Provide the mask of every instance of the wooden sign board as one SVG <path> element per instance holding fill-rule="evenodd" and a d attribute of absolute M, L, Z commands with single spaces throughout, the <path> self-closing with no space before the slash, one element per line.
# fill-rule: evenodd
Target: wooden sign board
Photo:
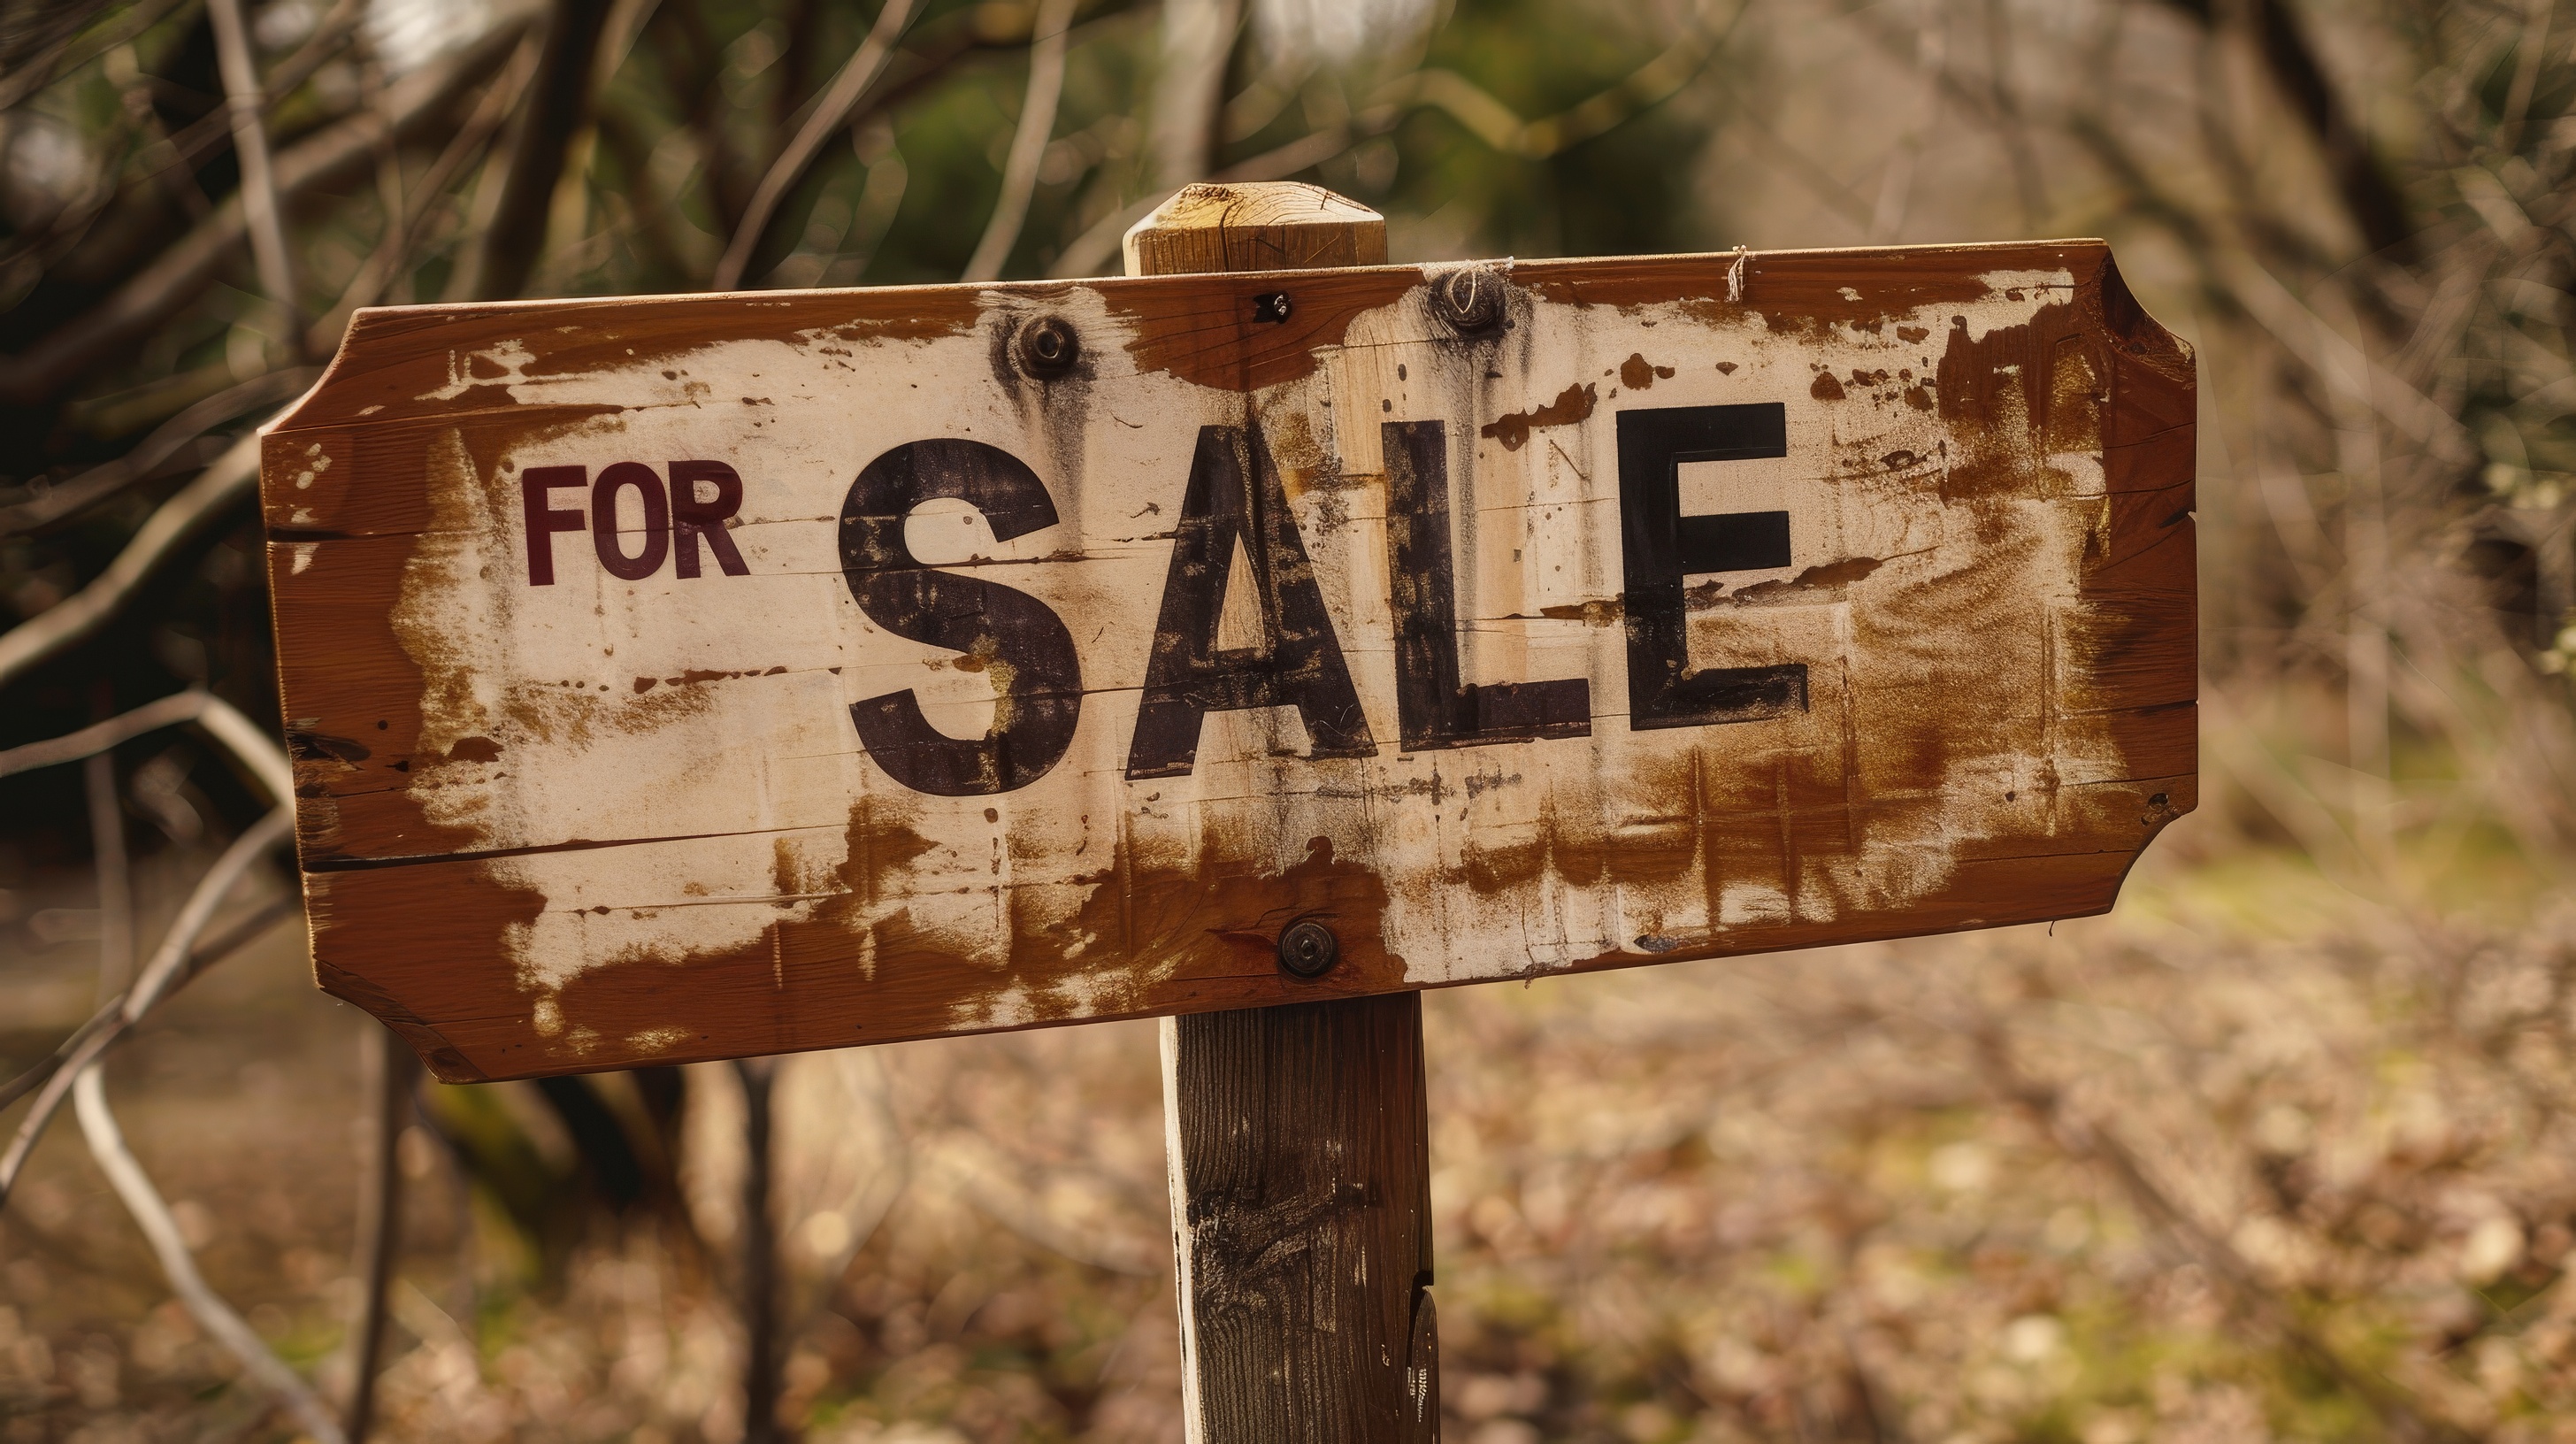
<path fill-rule="evenodd" d="M 327 378 L 266 439 L 262 489 L 318 980 L 398 1028 L 444 1079 L 498 1078 L 1348 995 L 2068 917 L 2105 910 L 2142 845 L 2195 801 L 2194 392 L 2190 354 L 2137 307 L 2097 241 L 387 309 L 361 312 Z M 1307 919 L 1330 930 L 1339 962 L 1311 980 L 1282 968 L 1279 936 Z"/>

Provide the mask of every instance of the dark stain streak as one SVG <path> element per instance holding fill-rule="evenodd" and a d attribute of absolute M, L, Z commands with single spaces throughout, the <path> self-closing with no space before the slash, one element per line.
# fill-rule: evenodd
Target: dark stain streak
<path fill-rule="evenodd" d="M 1861 582 L 1889 562 L 1927 554 L 1933 549 L 1924 548 L 1879 558 L 1849 558 L 1808 567 L 1793 578 L 1760 583 L 1731 592 L 1712 580 L 1690 588 L 1687 594 L 1690 610 L 1702 611 L 1721 606 L 1753 605 L 1790 599 L 1801 593 L 1835 589 Z"/>
<path fill-rule="evenodd" d="M 1578 604 L 1565 604 L 1544 606 L 1539 615 L 1551 619 L 1580 621 L 1591 626 L 1609 626 L 1620 620 L 1624 613 L 1622 600 L 1617 597 L 1604 600 L 1588 600 Z M 1520 620 L 1525 618 L 1515 616 L 1506 620 Z"/>
<path fill-rule="evenodd" d="M 685 842 L 747 835 L 744 831 L 600 840 L 578 838 L 552 843 L 467 851 L 445 852 L 431 856 L 333 857 L 306 858 L 301 866 L 307 873 L 330 874 L 374 871 L 415 866 L 427 862 L 472 862 L 658 843 Z M 792 828 L 769 831 L 796 831 Z"/>
<path fill-rule="evenodd" d="M 373 755 L 368 747 L 354 740 L 306 730 L 291 730 L 286 734 L 291 754 L 299 761 L 316 761 L 326 758 L 354 766 Z"/>

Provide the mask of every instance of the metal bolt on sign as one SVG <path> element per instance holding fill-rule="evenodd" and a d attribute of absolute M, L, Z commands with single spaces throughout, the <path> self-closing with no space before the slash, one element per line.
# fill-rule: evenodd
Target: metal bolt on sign
<path fill-rule="evenodd" d="M 1044 316 L 1022 325 L 1014 337 L 1013 355 L 1020 368 L 1034 379 L 1051 380 L 1070 374 L 1081 358 L 1080 338 L 1071 324 L 1059 317 Z"/>
<path fill-rule="evenodd" d="M 1283 930 L 1278 943 L 1278 954 L 1281 967 L 1293 975 L 1302 978 L 1318 978 L 1330 971 L 1339 958 L 1339 943 L 1328 926 L 1314 919 L 1299 919 Z"/>
<path fill-rule="evenodd" d="M 1483 264 L 1458 267 L 1441 276 L 1430 290 L 1433 313 L 1461 336 L 1481 336 L 1498 328 L 1504 320 L 1504 281 Z"/>

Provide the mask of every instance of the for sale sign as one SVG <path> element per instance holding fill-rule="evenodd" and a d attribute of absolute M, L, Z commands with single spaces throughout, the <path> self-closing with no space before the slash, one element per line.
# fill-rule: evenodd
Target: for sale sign
<path fill-rule="evenodd" d="M 2140 847 L 2194 801 L 2193 375 L 2188 351 L 2139 310 L 2096 241 L 389 309 L 362 313 L 324 382 L 266 438 L 263 489 L 316 964 L 324 986 L 387 1019 L 451 1080 L 591 1069 L 1402 989 L 2063 917 L 2106 909 Z"/>

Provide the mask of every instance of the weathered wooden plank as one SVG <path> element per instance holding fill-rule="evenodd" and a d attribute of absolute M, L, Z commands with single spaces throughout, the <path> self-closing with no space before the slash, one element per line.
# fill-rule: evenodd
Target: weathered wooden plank
<path fill-rule="evenodd" d="M 1411 267 L 847 292 L 408 308 L 364 313 L 323 385 L 268 438 L 263 494 L 317 959 L 327 984 L 398 1022 L 446 1077 L 498 1076 L 1306 998 L 1259 953 L 1287 915 L 1328 908 L 1350 958 L 1331 987 L 1357 993 L 2099 912 L 2140 846 L 2193 799 L 2195 662 L 2190 358 L 2130 301 L 2099 242 L 1503 264 L 1477 272 Z M 1059 373 L 1025 349 L 1052 322 L 1077 348 Z M 581 467 L 580 485 L 528 486 L 547 467 Z"/>

